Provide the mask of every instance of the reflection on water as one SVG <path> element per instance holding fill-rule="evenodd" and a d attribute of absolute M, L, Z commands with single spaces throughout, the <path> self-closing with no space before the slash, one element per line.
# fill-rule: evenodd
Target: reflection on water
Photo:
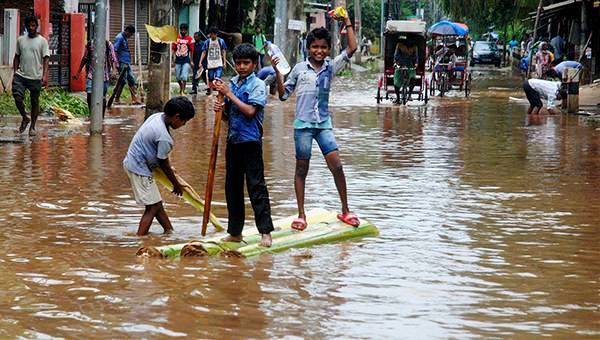
<path fill-rule="evenodd" d="M 139 245 L 178 242 L 199 237 L 201 218 L 193 208 L 164 191 L 163 195 L 177 233 L 165 237 L 157 234 L 141 239 L 134 236 L 142 210 L 136 206 L 120 164 L 131 138 L 142 121 L 140 112 L 113 112 L 104 136 L 88 137 L 83 128 L 55 136 L 60 127 L 48 126 L 49 133 L 32 142 L 0 145 L 0 173 L 0 220 L 6 228 L 0 235 L 0 271 L 0 337 L 42 338 L 46 336 L 77 337 L 252 337 L 339 337 L 412 338 L 488 336 L 514 337 L 549 335 L 566 338 L 599 336 L 600 221 L 600 135 L 568 116 L 543 116 L 526 119 L 524 104 L 508 100 L 508 96 L 520 97 L 519 81 L 482 73 L 471 98 L 436 98 L 426 106 L 400 107 L 373 105 L 376 82 L 373 78 L 338 79 L 334 87 L 347 89 L 332 98 L 336 132 L 348 181 L 351 208 L 380 227 L 379 238 L 320 246 L 247 260 L 221 258 L 162 261 L 135 258 L 135 251 Z M 296 213 L 293 190 L 294 152 L 291 125 L 294 104 L 271 101 L 266 112 L 264 154 L 267 178 L 275 217 Z M 200 115 L 175 133 L 174 166 L 196 189 L 204 188 L 213 119 L 209 102 L 202 97 L 195 103 Z M 314 156 L 307 183 L 306 207 L 340 208 L 334 184 L 322 157 Z M 224 164 L 221 156 L 217 169 L 214 213 L 226 217 L 224 193 Z"/>

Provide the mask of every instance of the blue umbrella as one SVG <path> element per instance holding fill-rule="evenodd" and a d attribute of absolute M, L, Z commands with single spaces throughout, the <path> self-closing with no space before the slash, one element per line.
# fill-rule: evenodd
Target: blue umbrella
<path fill-rule="evenodd" d="M 428 33 L 434 35 L 434 34 L 439 35 L 448 35 L 465 36 L 468 34 L 468 30 L 463 26 L 447 20 L 442 21 L 438 22 L 433 25 L 429 28 Z"/>

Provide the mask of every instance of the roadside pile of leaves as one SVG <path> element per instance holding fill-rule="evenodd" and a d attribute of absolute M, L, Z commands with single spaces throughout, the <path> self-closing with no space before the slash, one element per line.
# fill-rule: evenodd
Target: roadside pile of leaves
<path fill-rule="evenodd" d="M 89 116 L 89 112 L 86 101 L 62 89 L 52 89 L 48 90 L 42 90 L 40 97 L 40 109 L 43 114 L 54 115 L 56 110 L 64 110 L 71 113 L 75 116 Z M 18 111 L 11 93 L 0 93 L 0 116 L 11 115 L 19 115 Z M 25 107 L 28 113 L 30 110 L 30 101 L 29 94 L 27 94 L 25 100 Z"/>

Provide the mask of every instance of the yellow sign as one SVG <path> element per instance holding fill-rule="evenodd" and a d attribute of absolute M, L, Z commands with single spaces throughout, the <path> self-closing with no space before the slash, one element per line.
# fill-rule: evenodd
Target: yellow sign
<path fill-rule="evenodd" d="M 178 37 L 178 33 L 176 27 L 167 25 L 161 27 L 157 27 L 146 24 L 145 26 L 151 40 L 157 43 L 171 43 L 176 41 Z"/>

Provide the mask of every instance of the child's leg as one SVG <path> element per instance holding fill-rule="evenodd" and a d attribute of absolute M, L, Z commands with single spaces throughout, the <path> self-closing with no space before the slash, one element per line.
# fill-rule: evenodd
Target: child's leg
<path fill-rule="evenodd" d="M 345 177 L 340 157 L 338 151 L 333 151 L 326 155 L 325 158 L 328 166 L 334 178 L 335 184 L 339 194 L 342 205 L 342 213 L 345 214 L 349 212 L 348 204 L 347 199 L 347 190 Z"/>
<path fill-rule="evenodd" d="M 162 202 L 157 203 L 160 205 L 156 214 L 156 218 L 163 228 L 165 234 L 173 232 L 174 229 L 166 212 L 162 203 Z"/>
<path fill-rule="evenodd" d="M 324 129 L 319 131 L 315 138 L 324 156 L 329 169 L 334 177 L 335 184 L 339 194 L 342 206 L 342 213 L 345 214 L 349 212 L 347 200 L 346 182 L 340 157 L 337 144 L 333 133 L 331 129 Z"/>
<path fill-rule="evenodd" d="M 309 168 L 309 167 L 314 129 L 294 129 L 294 135 L 296 158 L 296 163 L 294 185 L 298 209 L 298 217 L 304 219 L 306 218 L 304 209 L 305 187 L 305 183 Z"/>
<path fill-rule="evenodd" d="M 154 218 L 162 207 L 162 201 L 151 205 L 146 205 L 144 213 L 139 223 L 138 231 L 137 232 L 137 236 L 143 236 L 148 234 L 149 230 Z"/>
<path fill-rule="evenodd" d="M 255 216 L 256 226 L 261 234 L 269 234 L 274 230 L 271 215 L 271 211 L 268 191 L 264 177 L 264 166 L 262 154 L 262 146 L 258 143 L 244 143 L 245 150 L 244 154 L 245 158 L 247 188 L 249 196 Z"/>
<path fill-rule="evenodd" d="M 309 168 L 309 164 L 310 160 L 301 160 L 297 159 L 296 162 L 295 174 L 294 187 L 297 201 L 298 213 L 298 218 L 306 219 L 304 208 L 305 190 L 305 183 Z"/>
<path fill-rule="evenodd" d="M 243 188 L 244 182 L 244 173 L 245 171 L 243 161 L 244 154 L 242 149 L 239 145 L 233 144 L 227 144 L 226 153 L 226 178 L 225 189 L 228 214 L 228 228 L 227 232 L 234 237 L 239 237 L 240 241 L 245 219 L 244 196 L 244 192 Z"/>

